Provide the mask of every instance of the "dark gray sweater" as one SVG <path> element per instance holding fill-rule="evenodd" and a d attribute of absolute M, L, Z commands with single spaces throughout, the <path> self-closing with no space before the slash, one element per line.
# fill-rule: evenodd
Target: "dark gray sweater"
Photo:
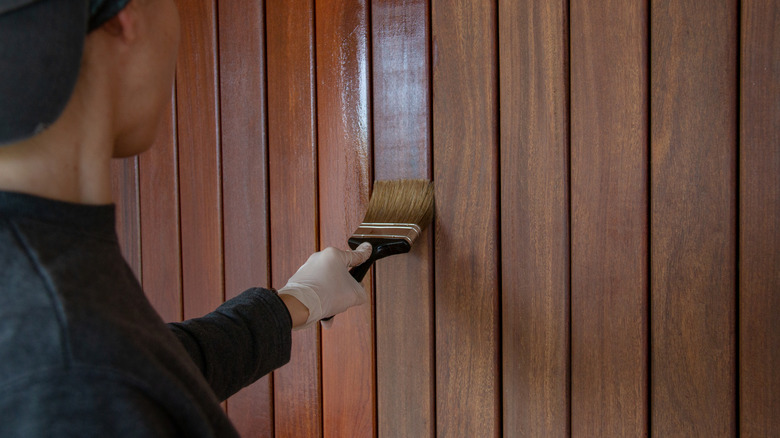
<path fill-rule="evenodd" d="M 120 253 L 114 227 L 114 206 L 90 206 L 60 202 L 19 194 L 0 191 L 0 437 L 213 437 L 238 436 L 218 403 L 290 359 L 291 321 L 285 305 L 273 291 L 252 288 L 202 318 L 166 325 L 153 309 Z"/>

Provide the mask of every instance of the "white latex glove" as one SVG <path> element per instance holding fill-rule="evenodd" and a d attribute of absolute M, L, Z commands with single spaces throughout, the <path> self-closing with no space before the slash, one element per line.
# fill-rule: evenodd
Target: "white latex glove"
<path fill-rule="evenodd" d="M 305 264 L 291 277 L 286 285 L 277 292 L 281 295 L 291 295 L 300 301 L 309 311 L 309 316 L 305 324 L 295 329 L 297 330 L 305 328 L 324 318 L 330 317 L 344 311 L 350 307 L 367 302 L 367 295 L 361 284 L 356 281 L 349 272 L 348 268 L 362 264 L 370 257 L 372 249 L 370 244 L 366 242 L 357 247 L 355 251 L 344 251 L 331 247 L 311 255 Z M 327 328 L 332 321 L 323 322 Z"/>

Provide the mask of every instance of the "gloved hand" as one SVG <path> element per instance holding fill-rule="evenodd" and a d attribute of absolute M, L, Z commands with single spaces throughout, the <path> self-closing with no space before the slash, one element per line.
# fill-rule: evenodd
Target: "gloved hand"
<path fill-rule="evenodd" d="M 350 275 L 348 268 L 362 264 L 370 257 L 372 249 L 370 244 L 366 242 L 357 247 L 355 251 L 344 251 L 331 247 L 311 255 L 305 264 L 291 277 L 286 285 L 277 292 L 281 295 L 291 295 L 300 301 L 309 311 L 309 316 L 305 324 L 295 330 L 305 328 L 324 318 L 338 314 L 353 306 L 367 302 L 367 295 L 362 286 Z"/>

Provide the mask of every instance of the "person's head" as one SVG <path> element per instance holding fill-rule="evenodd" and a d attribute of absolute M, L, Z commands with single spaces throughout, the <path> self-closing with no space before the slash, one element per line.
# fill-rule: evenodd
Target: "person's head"
<path fill-rule="evenodd" d="M 179 37 L 178 14 L 173 0 L 0 0 L 0 121 L 0 146 L 18 144 L 33 138 L 59 122 L 65 112 L 92 118 L 79 122 L 87 127 L 97 113 L 103 126 L 110 126 L 114 156 L 127 156 L 140 153 L 152 144 L 158 122 L 170 96 Z"/>

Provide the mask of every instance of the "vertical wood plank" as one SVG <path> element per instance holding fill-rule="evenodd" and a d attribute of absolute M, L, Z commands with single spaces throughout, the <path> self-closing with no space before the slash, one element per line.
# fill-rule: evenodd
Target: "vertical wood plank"
<path fill-rule="evenodd" d="M 501 435 L 500 344 L 499 316 L 498 191 L 498 93 L 496 5 L 491 2 L 475 2 L 468 0 L 434 0 L 432 4 L 434 169 L 437 216 L 435 220 L 436 334 L 436 389 L 437 435 L 442 436 L 488 437 Z"/>
<path fill-rule="evenodd" d="M 389 258 L 377 263 L 375 270 L 377 377 L 377 420 L 379 437 L 433 436 L 435 432 L 433 305 L 433 265 L 430 232 L 426 232 L 415 244 L 411 254 Z M 431 179 L 430 128 L 429 6 L 427 0 L 373 0 L 372 5 L 372 48 L 374 163 L 376 180 L 409 178 Z"/>
<path fill-rule="evenodd" d="M 141 226 L 142 257 L 146 262 L 143 266 L 143 285 L 145 293 L 156 310 L 166 322 L 180 321 L 182 317 L 181 262 L 179 215 L 178 154 L 175 120 L 175 94 L 172 89 L 171 105 L 166 112 L 155 142 L 150 149 L 139 156 L 139 165 L 141 201 Z"/>
<path fill-rule="evenodd" d="M 234 0 L 218 3 L 219 43 L 219 73 L 220 123 L 222 158 L 222 190 L 224 257 L 225 298 L 231 298 L 251 287 L 266 287 L 270 284 L 269 271 L 269 257 L 266 138 L 266 100 L 264 10 L 262 1 Z M 266 376 L 233 396 L 228 402 L 228 414 L 242 436 L 274 436 L 271 376 Z"/>
<path fill-rule="evenodd" d="M 737 75 L 737 9 L 735 1 L 680 1 L 654 0 L 652 4 L 651 90 L 652 150 L 651 228 L 652 348 L 651 429 L 654 436 L 734 436 L 736 432 L 736 386 L 735 365 L 736 195 Z"/>
<path fill-rule="evenodd" d="M 268 0 L 266 4 L 268 35 L 268 65 L 269 137 L 269 157 L 272 259 L 273 286 L 280 288 L 317 248 L 317 180 L 314 42 L 314 2 L 310 0 Z M 320 384 L 320 340 L 318 328 L 294 331 L 290 363 L 274 373 L 274 395 L 276 434 L 281 437 L 322 437 L 322 406 Z"/>
<path fill-rule="evenodd" d="M 741 48 L 740 145 L 739 313 L 739 423 L 742 436 L 780 436 L 780 195 L 780 41 L 780 3 L 770 0 L 750 0 L 742 2 Z"/>
<path fill-rule="evenodd" d="M 545 2 L 501 0 L 499 4 L 501 125 L 501 198 L 503 362 L 503 435 L 512 437 L 569 436 L 569 212 L 568 59 L 568 8 L 567 1 Z"/>
<path fill-rule="evenodd" d="M 114 159 L 111 164 L 112 184 L 112 195 L 116 209 L 116 230 L 124 258 L 140 281 L 142 272 L 141 253 L 139 200 L 138 173 L 138 157 L 132 157 L 121 159 Z"/>
<path fill-rule="evenodd" d="M 647 3 L 614 1 L 601 2 L 573 1 L 571 5 L 571 195 L 572 199 L 571 338 L 572 345 L 571 420 L 572 434 L 584 436 L 642 436 L 647 434 L 648 330 L 647 300 L 648 228 L 647 144 L 648 134 Z"/>
<path fill-rule="evenodd" d="M 362 220 L 367 205 L 370 176 L 370 133 L 368 26 L 368 6 L 365 0 L 322 0 L 316 2 L 316 38 L 318 134 L 319 138 L 319 177 L 320 237 L 321 247 L 333 246 L 346 249 L 346 241 Z M 364 305 L 350 310 L 334 319 L 333 329 L 322 331 L 323 420 L 325 437 L 365 437 L 375 435 L 374 330 L 371 305 Z M 363 283 L 370 295 L 370 278 Z"/>
<path fill-rule="evenodd" d="M 223 300 L 223 284 L 220 151 L 217 105 L 216 16 L 214 1 L 187 2 L 178 0 L 182 31 L 177 72 L 177 112 L 178 118 L 182 264 L 185 318 L 198 317 L 215 309 Z"/>

